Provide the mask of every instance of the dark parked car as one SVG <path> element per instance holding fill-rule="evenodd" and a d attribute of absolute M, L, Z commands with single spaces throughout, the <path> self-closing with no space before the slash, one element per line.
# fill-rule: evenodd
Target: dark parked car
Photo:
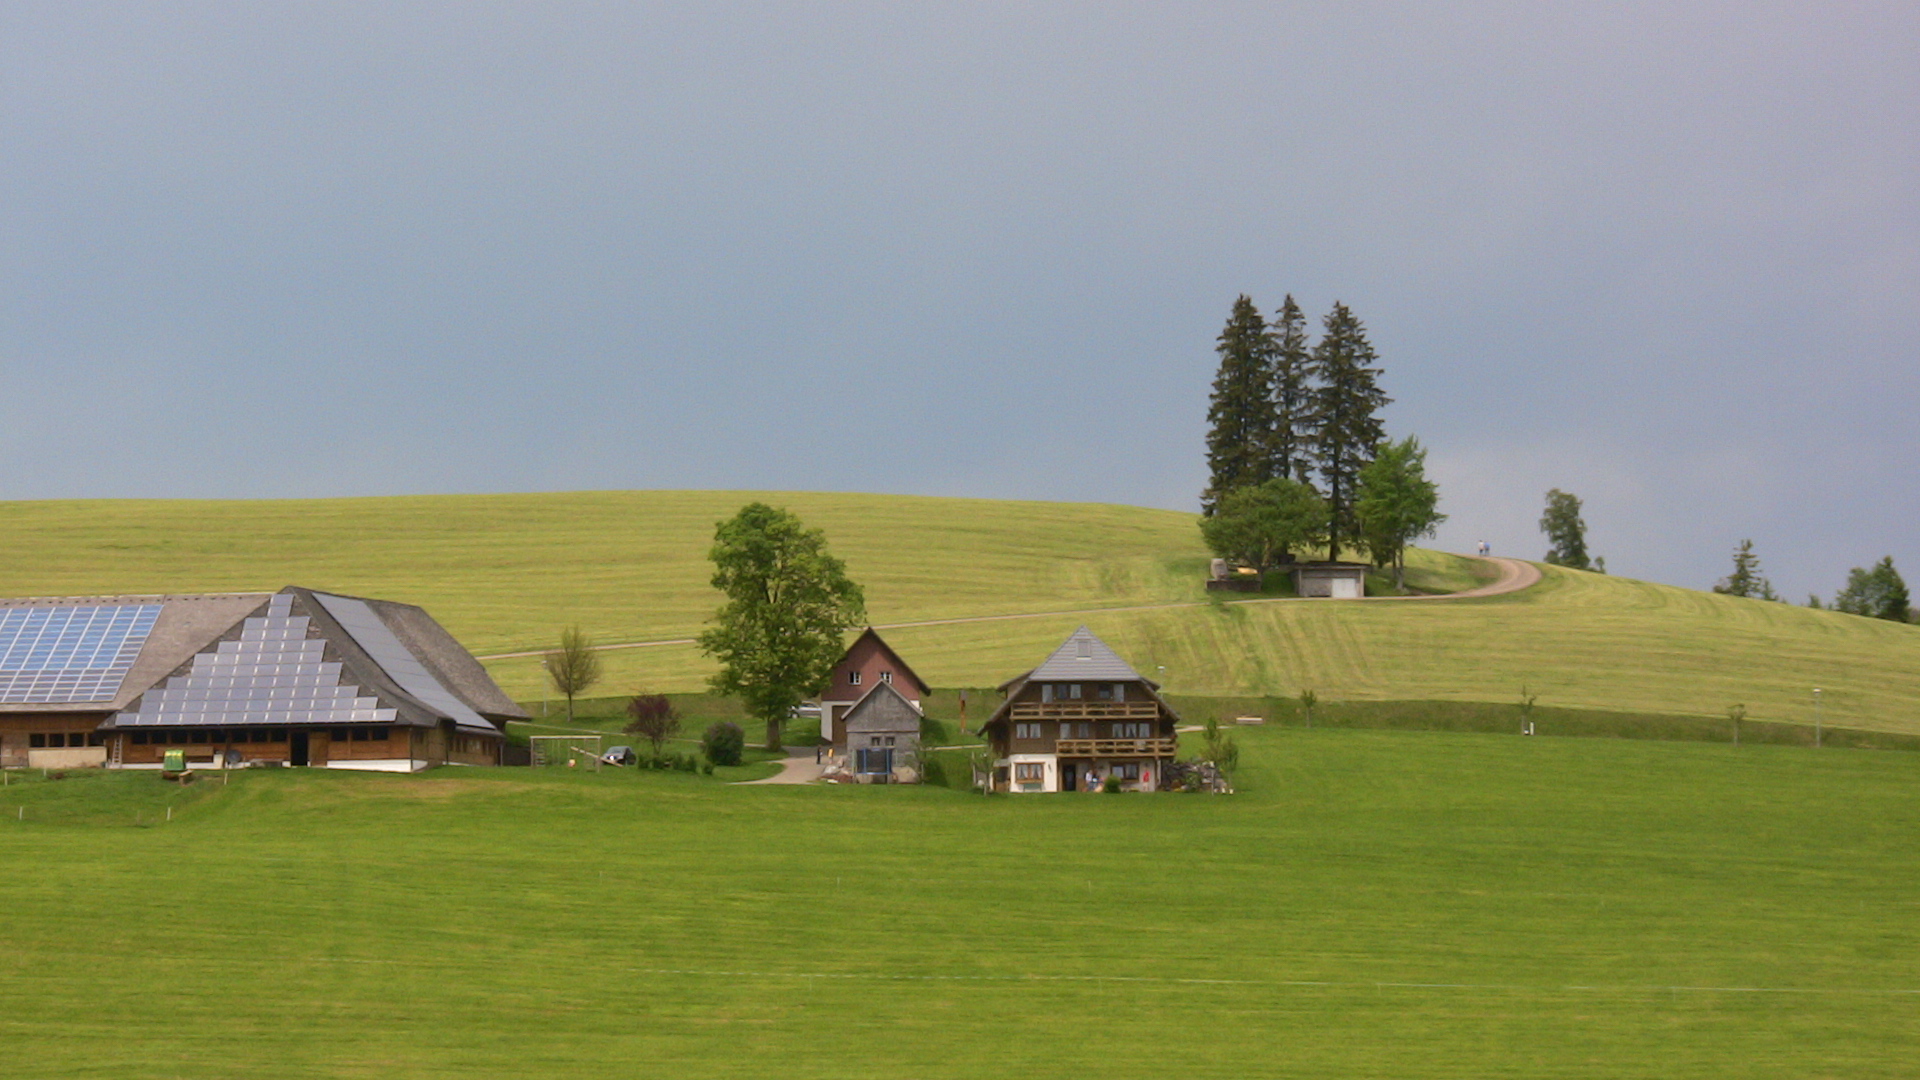
<path fill-rule="evenodd" d="M 634 765 L 638 759 L 632 747 L 624 745 L 610 747 L 602 756 L 602 761 L 608 764 L 619 766 Z"/>

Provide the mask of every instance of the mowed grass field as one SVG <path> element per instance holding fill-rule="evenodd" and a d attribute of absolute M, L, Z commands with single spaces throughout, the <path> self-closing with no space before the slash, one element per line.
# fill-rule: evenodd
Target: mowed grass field
<path fill-rule="evenodd" d="M 681 640 L 697 634 L 718 603 L 705 557 L 715 523 L 754 498 L 785 506 L 824 531 L 865 591 L 877 625 L 1017 614 L 1035 617 L 890 629 L 886 636 L 936 687 L 992 687 L 1038 662 L 1082 621 L 1177 694 L 1288 697 L 1310 687 L 1324 700 L 1516 702 L 1524 685 L 1546 706 L 1721 717 L 1735 703 L 1756 719 L 1813 724 L 1813 686 L 1823 688 L 1819 719 L 1831 725 L 1920 734 L 1920 628 L 1549 567 L 1541 585 L 1517 595 L 1458 601 L 1209 603 L 1201 585 L 1206 556 L 1191 514 L 1117 506 L 812 493 L 601 492 L 297 501 L 113 501 L 0 503 L 0 595 L 57 595 L 133 591 L 273 589 L 290 583 L 421 603 L 480 655 L 540 650 L 575 622 L 602 643 Z M 691 644 L 608 651 L 600 694 L 698 690 L 712 667 Z M 1438 552 L 1413 553 L 1417 581 L 1454 589 L 1472 583 L 1471 562 Z M 526 701 L 545 693 L 537 658 L 490 661 L 503 687 Z"/>
<path fill-rule="evenodd" d="M 1247 729 L 1238 795 L 980 797 L 938 788 L 733 787 L 684 774 L 444 769 L 417 778 L 301 771 L 250 772 L 182 792 L 149 774 L 96 774 L 0 787 L 0 906 L 11 929 L 0 955 L 0 1038 L 18 1076 L 480 1077 L 1585 1077 L 1908 1078 L 1920 1041 L 1920 754 L 1434 733 Z"/>

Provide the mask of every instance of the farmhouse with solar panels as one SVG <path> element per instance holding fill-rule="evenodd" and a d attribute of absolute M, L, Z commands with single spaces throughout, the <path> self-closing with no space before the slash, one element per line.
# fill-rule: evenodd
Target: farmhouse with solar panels
<path fill-rule="evenodd" d="M 1038 667 L 1000 686 L 1007 698 L 982 728 L 994 756 L 991 790 L 1003 792 L 1055 792 L 1091 790 L 1110 779 L 1126 790 L 1153 791 L 1176 755 L 1178 716 L 1158 693 L 1159 685 L 1139 674 L 1084 625 Z"/>
<path fill-rule="evenodd" d="M 94 765 L 158 768 L 169 750 L 181 750 L 188 765 L 271 763 L 410 772 L 437 764 L 501 764 L 506 721 L 526 718 L 471 655 L 420 607 L 289 587 L 277 593 L 0 600 L 0 765 L 60 768 Z"/>

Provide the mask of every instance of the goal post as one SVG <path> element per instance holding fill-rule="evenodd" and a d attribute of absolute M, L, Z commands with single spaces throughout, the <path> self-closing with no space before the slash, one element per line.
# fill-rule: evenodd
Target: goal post
<path fill-rule="evenodd" d="M 532 735 L 529 739 L 531 765 L 560 767 L 590 765 L 597 769 L 601 763 L 603 735 Z"/>

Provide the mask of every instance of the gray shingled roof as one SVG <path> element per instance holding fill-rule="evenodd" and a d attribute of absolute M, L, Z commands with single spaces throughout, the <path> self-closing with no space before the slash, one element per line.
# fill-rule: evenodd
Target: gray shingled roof
<path fill-rule="evenodd" d="M 1083 625 L 1076 630 L 1051 656 L 1026 676 L 1029 681 L 1108 681 L 1145 680 L 1108 646 Z"/>

